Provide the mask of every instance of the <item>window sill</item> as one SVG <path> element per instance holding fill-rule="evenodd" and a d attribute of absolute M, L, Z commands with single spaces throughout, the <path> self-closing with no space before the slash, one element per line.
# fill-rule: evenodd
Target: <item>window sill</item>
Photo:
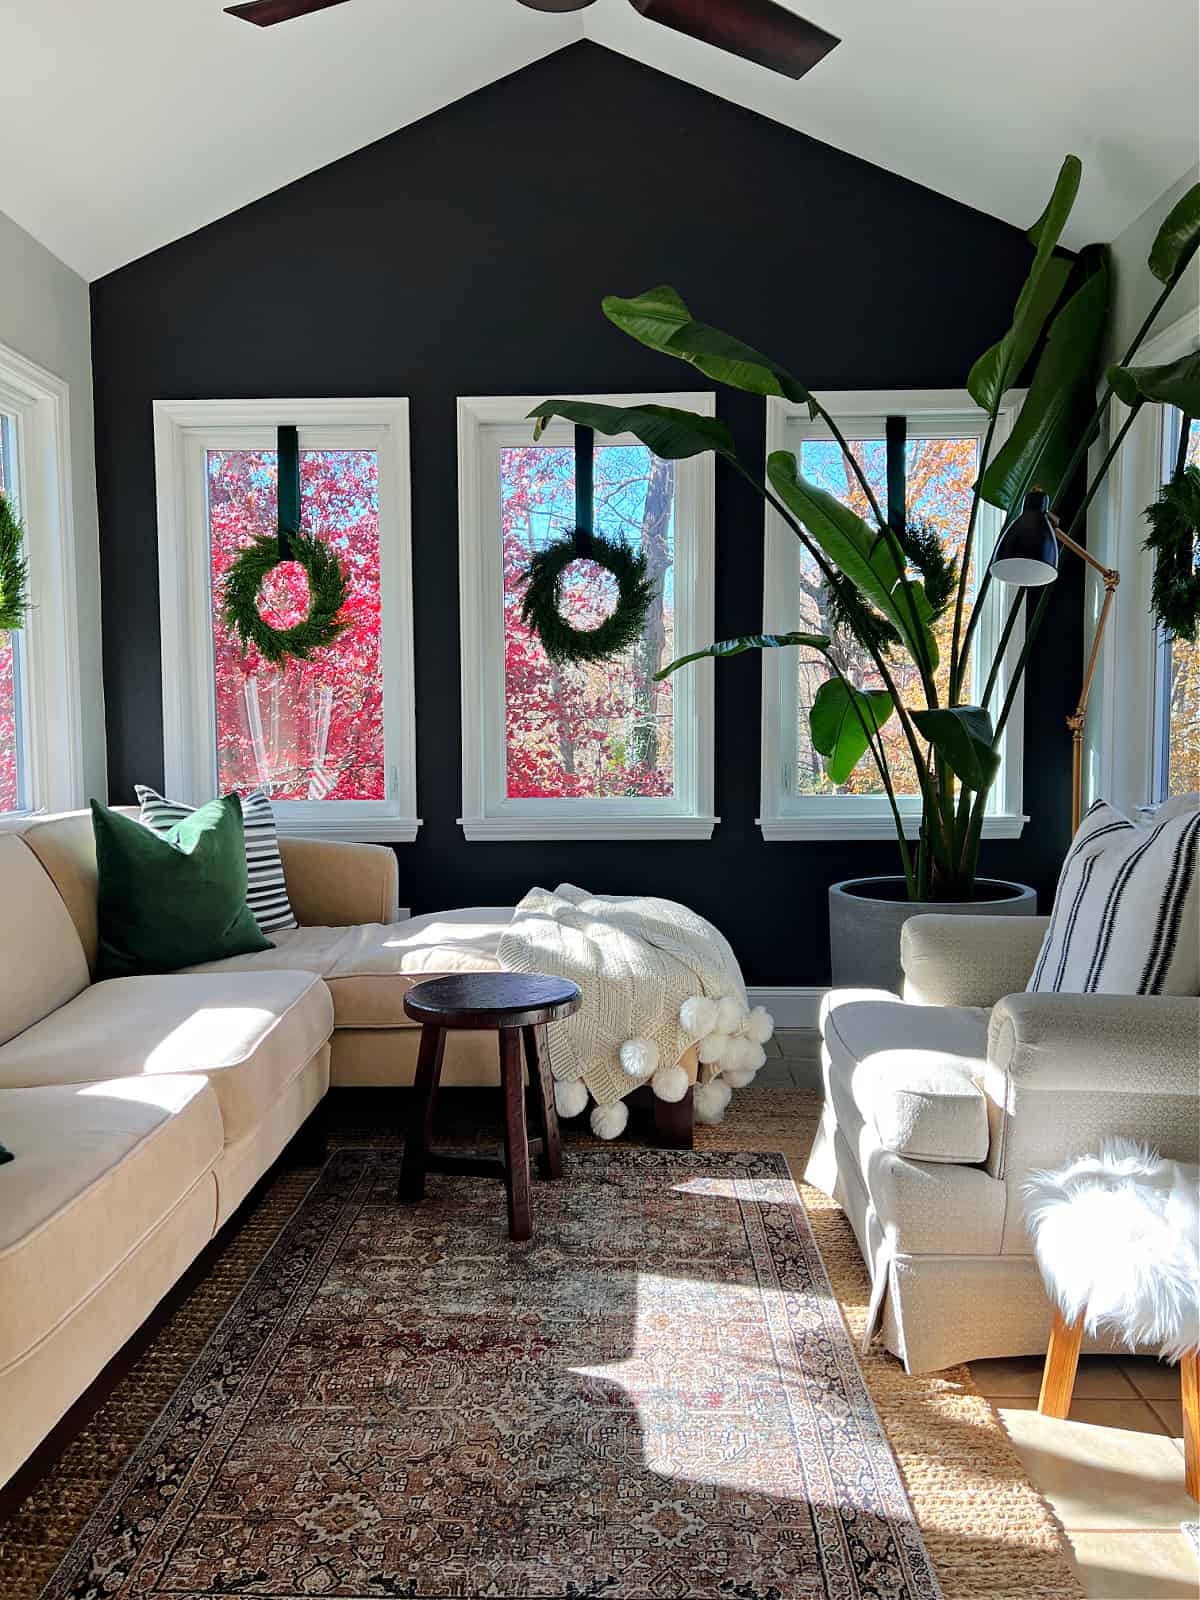
<path fill-rule="evenodd" d="M 757 819 L 765 842 L 853 840 L 886 840 L 896 838 L 894 822 L 890 814 L 842 816 L 828 812 L 807 817 L 796 817 Z M 1028 817 L 1017 814 L 997 814 L 985 816 L 982 832 L 983 839 L 1019 840 Z M 920 815 L 915 813 L 903 818 L 906 838 L 917 839 L 920 827 Z"/>
<path fill-rule="evenodd" d="M 658 817 L 589 818 L 516 816 L 484 818 L 458 818 L 467 842 L 566 841 L 709 840 L 719 819 L 715 816 L 695 817 Z"/>
<path fill-rule="evenodd" d="M 347 816 L 308 819 L 292 818 L 276 809 L 276 828 L 280 836 L 313 838 L 355 842 L 414 843 L 422 820 L 414 817 L 378 816 L 357 819 Z"/>

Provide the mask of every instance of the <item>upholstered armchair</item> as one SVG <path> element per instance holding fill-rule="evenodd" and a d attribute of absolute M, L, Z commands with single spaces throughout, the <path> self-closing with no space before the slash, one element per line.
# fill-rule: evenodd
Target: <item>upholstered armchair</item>
<path fill-rule="evenodd" d="M 1022 1186 L 1030 1172 L 1096 1148 L 1106 1134 L 1144 1139 L 1167 1157 L 1194 1161 L 1200 1137 L 1200 998 L 1024 992 L 1048 919 L 922 915 L 909 919 L 902 931 L 903 998 L 880 990 L 832 990 L 822 1007 L 823 1116 L 805 1176 L 846 1210 L 873 1278 L 871 1329 L 911 1372 L 935 1370 L 964 1360 L 1044 1352 L 1052 1315 L 1023 1223 Z"/>

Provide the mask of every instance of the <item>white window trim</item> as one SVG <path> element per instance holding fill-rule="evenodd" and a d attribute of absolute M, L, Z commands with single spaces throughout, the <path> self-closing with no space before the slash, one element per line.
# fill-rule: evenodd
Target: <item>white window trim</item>
<path fill-rule="evenodd" d="M 22 812 L 6 813 L 0 826 L 18 826 L 31 815 L 73 810 L 84 804 L 81 690 L 78 645 L 80 629 L 76 589 L 76 553 L 71 478 L 69 385 L 55 375 L 7 347 L 0 345 L 0 409 L 16 416 L 17 486 L 25 531 L 31 605 L 24 622 L 21 644 L 24 708 L 23 786 L 26 804 Z"/>
<path fill-rule="evenodd" d="M 513 443 L 532 442 L 528 412 L 545 397 L 465 397 L 458 400 L 460 606 L 463 750 L 463 815 L 458 819 L 468 841 L 553 840 L 709 839 L 718 820 L 713 814 L 713 665 L 711 660 L 693 664 L 675 679 L 676 728 L 692 726 L 693 740 L 675 742 L 677 795 L 667 799 L 511 800 L 504 796 L 503 677 L 497 678 L 496 661 L 503 661 L 502 614 L 498 604 L 501 576 L 499 542 L 481 538 L 481 530 L 492 526 L 495 487 L 484 468 L 487 430 L 514 428 Z M 711 452 L 677 463 L 677 494 L 694 526 L 692 539 L 676 542 L 676 655 L 711 643 L 714 612 L 714 461 Z M 678 393 L 570 396 L 613 405 L 664 404 L 715 417 L 715 393 Z M 547 428 L 544 438 L 552 444 L 569 444 L 573 435 L 568 425 L 559 423 Z M 634 435 L 606 437 L 604 443 L 637 445 Z M 688 607 L 680 607 L 678 596 L 690 594 Z"/>
<path fill-rule="evenodd" d="M 165 784 L 170 797 L 199 805 L 217 792 L 216 736 L 211 587 L 203 475 L 196 470 L 197 456 L 219 432 L 235 448 L 274 449 L 278 425 L 293 424 L 309 437 L 301 442 L 334 448 L 348 432 L 362 433 L 379 455 L 385 741 L 388 766 L 387 797 L 384 801 L 276 801 L 274 807 L 281 834 L 410 844 L 417 835 L 411 521 L 408 400 L 402 398 L 155 401 L 153 406 L 158 533 Z"/>
<path fill-rule="evenodd" d="M 1157 734 L 1160 720 L 1157 699 L 1158 634 L 1151 611 L 1153 559 L 1142 547 L 1147 531 L 1144 510 L 1156 499 L 1164 482 L 1162 407 L 1145 405 L 1113 462 L 1088 518 L 1088 547 L 1104 566 L 1118 570 L 1121 576 L 1099 654 L 1084 732 L 1083 806 L 1101 797 L 1128 814 L 1157 801 Z M 1200 347 L 1195 312 L 1188 312 L 1146 341 L 1137 354 L 1138 365 L 1154 365 L 1175 360 Z M 1100 577 L 1089 569 L 1085 594 L 1085 662 L 1091 646 L 1104 592 Z M 1128 415 L 1127 408 L 1114 397 L 1090 462 L 1093 471 Z"/>
<path fill-rule="evenodd" d="M 795 656 L 792 650 L 763 651 L 760 828 L 766 841 L 883 839 L 895 837 L 894 817 L 884 796 L 798 796 L 788 793 L 787 773 L 792 757 L 784 731 L 796 718 Z M 914 421 L 926 416 L 939 425 L 951 419 L 966 430 L 982 432 L 987 420 L 965 390 L 896 391 L 840 391 L 821 395 L 822 402 L 839 423 L 876 424 L 882 439 L 885 416 L 902 414 Z M 763 630 L 769 633 L 795 630 L 797 541 L 778 514 L 768 505 L 765 515 Z M 1023 813 L 1023 686 L 1018 689 L 1003 741 L 1001 767 L 982 826 L 984 838 L 1019 839 L 1027 818 Z M 766 453 L 788 449 L 799 431 L 802 438 L 831 438 L 827 425 L 811 419 L 807 406 L 776 397 L 767 397 Z M 993 585 L 993 603 L 986 605 L 976 635 L 979 652 L 989 661 L 1004 618 L 1003 590 Z M 976 560 L 982 573 L 1001 526 L 1001 513 L 983 504 L 976 530 Z M 993 455 L 1009 435 L 1024 394 L 1010 390 L 1000 408 L 993 444 Z M 1024 638 L 1023 618 L 1013 630 L 996 687 L 997 700 L 1001 699 Z M 919 835 L 921 800 L 913 795 L 897 800 L 907 838 Z"/>

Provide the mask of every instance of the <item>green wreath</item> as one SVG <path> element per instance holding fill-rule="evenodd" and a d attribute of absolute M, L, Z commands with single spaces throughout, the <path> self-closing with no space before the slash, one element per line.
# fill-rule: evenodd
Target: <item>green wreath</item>
<path fill-rule="evenodd" d="M 332 643 L 349 625 L 350 619 L 341 614 L 349 592 L 346 577 L 336 552 L 325 542 L 298 532 L 290 532 L 283 550 L 278 536 L 263 534 L 242 550 L 226 574 L 223 595 L 223 613 L 226 624 L 236 631 L 245 646 L 253 646 L 269 663 L 280 666 L 288 657 L 307 662 L 314 652 Z M 258 608 L 259 590 L 268 573 L 289 559 L 298 562 L 307 574 L 310 596 L 309 612 L 303 621 L 283 630 L 266 623 Z"/>
<path fill-rule="evenodd" d="M 599 661 L 620 655 L 641 637 L 654 592 L 653 582 L 648 579 L 646 558 L 621 542 L 607 539 L 602 534 L 577 532 L 538 551 L 522 574 L 528 584 L 522 603 L 522 620 L 538 635 L 549 659 L 556 664 Z M 616 610 L 594 629 L 576 629 L 567 622 L 561 613 L 562 583 L 566 569 L 579 559 L 591 560 L 612 574 L 619 588 Z"/>
<path fill-rule="evenodd" d="M 1200 569 L 1197 565 L 1197 539 L 1200 534 L 1200 469 L 1185 466 L 1162 490 L 1159 497 L 1145 512 L 1151 530 L 1143 545 L 1156 556 L 1152 584 L 1152 609 L 1163 626 L 1175 637 L 1194 644 L 1200 632 Z"/>
<path fill-rule="evenodd" d="M 0 492 L 0 632 L 14 631 L 22 627 L 28 606 L 28 564 L 23 555 L 24 536 L 22 527 L 4 494 Z"/>

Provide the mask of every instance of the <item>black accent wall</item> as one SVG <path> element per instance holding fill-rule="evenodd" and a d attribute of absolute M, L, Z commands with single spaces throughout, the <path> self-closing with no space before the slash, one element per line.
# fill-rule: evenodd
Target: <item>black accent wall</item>
<path fill-rule="evenodd" d="M 402 394 L 411 398 L 420 838 L 399 847 L 402 900 L 416 910 L 514 902 L 529 886 L 569 880 L 599 891 L 648 891 L 687 901 L 724 928 L 754 985 L 812 985 L 828 979 L 825 887 L 840 877 L 898 870 L 891 843 L 764 843 L 758 830 L 760 660 L 751 654 L 717 667 L 717 828 L 711 842 L 467 844 L 461 834 L 455 396 L 469 394 L 661 390 L 708 386 L 700 376 L 623 338 L 600 314 L 600 297 L 673 282 L 698 315 L 781 357 L 814 388 L 961 387 L 974 357 L 1003 332 L 1031 253 L 1019 230 L 591 44 L 577 44 L 94 283 L 92 297 L 110 799 L 129 801 L 134 781 L 162 782 L 159 634 L 151 402 L 157 398 Z M 1026 836 L 984 847 L 984 870 L 1032 882 L 1047 900 L 1069 833 L 1069 741 L 1063 727 L 1081 662 L 1081 605 L 1069 579 L 1033 660 L 1026 710 Z M 717 465 L 717 637 L 757 629 L 761 620 L 762 514 L 755 496 Z M 719 390 L 718 409 L 749 463 L 763 455 L 763 401 Z"/>

